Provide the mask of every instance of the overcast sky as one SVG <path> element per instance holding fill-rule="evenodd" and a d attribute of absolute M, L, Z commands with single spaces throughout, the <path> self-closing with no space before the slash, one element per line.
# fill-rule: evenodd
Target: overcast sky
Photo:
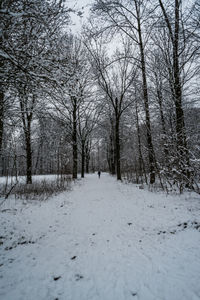
<path fill-rule="evenodd" d="M 89 11 L 91 6 L 94 1 L 92 0 L 68 0 L 67 2 L 67 6 L 71 8 L 81 12 L 82 13 L 82 17 L 78 16 L 74 14 L 71 14 L 71 17 L 73 24 L 71 27 L 72 31 L 77 33 L 81 30 L 81 26 L 85 21 L 89 15 Z"/>

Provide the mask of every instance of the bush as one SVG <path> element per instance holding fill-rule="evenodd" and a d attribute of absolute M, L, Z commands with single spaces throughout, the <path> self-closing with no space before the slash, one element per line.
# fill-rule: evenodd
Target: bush
<path fill-rule="evenodd" d="M 2 187 L 3 194 L 7 199 L 9 195 L 14 195 L 16 199 L 29 200 L 41 200 L 39 201 L 47 200 L 50 196 L 55 195 L 61 192 L 72 189 L 71 188 L 71 178 L 67 176 L 62 176 L 58 177 L 54 180 L 48 180 L 44 179 L 40 181 L 36 181 L 31 184 L 19 183 L 15 184 L 14 188 L 13 186 L 12 188 L 11 183 L 6 189 Z"/>

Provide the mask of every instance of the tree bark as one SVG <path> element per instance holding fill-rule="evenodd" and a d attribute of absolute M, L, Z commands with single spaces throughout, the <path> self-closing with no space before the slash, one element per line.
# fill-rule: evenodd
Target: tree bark
<path fill-rule="evenodd" d="M 28 184 L 32 184 L 32 159 L 31 142 L 31 118 L 28 118 L 28 122 L 27 127 L 25 130 L 25 134 L 26 148 L 26 162 L 27 168 L 26 179 L 26 183 Z"/>
<path fill-rule="evenodd" d="M 186 175 L 188 179 L 190 178 L 189 165 L 190 165 L 187 145 L 186 138 L 186 134 L 184 118 L 184 113 L 182 105 L 182 92 L 180 72 L 179 59 L 179 45 L 180 25 L 179 27 L 180 19 L 180 11 L 179 7 L 182 1 L 175 0 L 174 33 L 173 32 L 173 28 L 171 24 L 165 9 L 162 1 L 159 0 L 159 3 L 162 10 L 169 33 L 172 45 L 173 51 L 173 89 L 172 94 L 174 98 L 176 117 L 176 130 L 177 148 L 178 169 Z"/>
<path fill-rule="evenodd" d="M 77 142 L 77 101 L 75 97 L 73 99 L 73 128 L 72 135 L 73 159 L 73 179 L 77 179 L 77 163 L 78 159 Z"/>
<path fill-rule="evenodd" d="M 81 177 L 84 178 L 85 168 L 85 143 L 86 142 L 82 141 L 81 150 Z"/>
<path fill-rule="evenodd" d="M 1 153 L 3 138 L 4 121 L 4 95 L 3 91 L 0 90 L 0 156 L 1 158 Z"/>
<path fill-rule="evenodd" d="M 85 149 L 85 157 L 86 169 L 86 173 L 89 174 L 89 170 L 90 156 L 90 147 L 89 143 L 91 142 L 87 141 Z"/>
<path fill-rule="evenodd" d="M 189 172 L 184 168 L 189 169 L 184 164 L 184 163 L 188 164 L 189 162 L 187 147 L 186 139 L 185 126 L 184 118 L 184 114 L 182 106 L 182 92 L 180 76 L 179 63 L 179 30 L 179 1 L 175 0 L 175 28 L 174 41 L 173 54 L 174 76 L 174 89 L 175 95 L 176 117 L 176 121 L 177 143 L 177 150 L 179 158 L 180 164 L 182 164 L 182 168 L 184 173 L 189 177 Z M 186 160 L 185 162 L 183 161 Z"/>
<path fill-rule="evenodd" d="M 120 152 L 120 134 L 119 130 L 120 120 L 118 116 L 116 116 L 115 125 L 115 146 L 116 150 L 115 148 L 116 154 L 116 166 L 117 176 L 117 180 L 121 180 L 121 169 Z"/>
<path fill-rule="evenodd" d="M 110 119 L 111 125 L 111 129 L 109 137 L 109 160 L 110 172 L 112 175 L 116 175 L 116 149 L 115 151 L 116 146 L 115 135 L 115 129 L 114 122 L 113 118 Z"/>
<path fill-rule="evenodd" d="M 32 102 L 29 109 L 28 108 L 27 103 L 28 99 L 26 93 L 26 89 L 25 86 L 23 92 L 21 89 L 20 93 L 21 93 L 19 96 L 20 101 L 21 115 L 23 126 L 24 133 L 25 139 L 26 159 L 26 183 L 28 184 L 32 184 L 32 160 L 31 141 L 31 125 L 33 114 L 33 109 L 35 102 L 35 98 L 36 97 L 32 96 Z"/>
<path fill-rule="evenodd" d="M 89 155 L 86 155 L 86 173 L 89 174 L 89 163 L 90 159 Z"/>
<path fill-rule="evenodd" d="M 153 145 L 152 141 L 151 128 L 150 120 L 149 105 L 148 92 L 147 88 L 146 69 L 144 54 L 144 51 L 142 35 L 140 19 L 139 10 L 137 2 L 135 0 L 136 11 L 137 15 L 138 31 L 139 43 L 141 62 L 142 75 L 143 85 L 143 93 L 145 109 L 147 136 L 148 154 L 149 160 L 150 182 L 152 185 L 155 181 L 155 175 L 154 156 Z"/>
<path fill-rule="evenodd" d="M 3 86 L 3 76 L 0 80 L 0 157 L 1 159 L 1 154 L 3 138 L 4 122 L 4 105 L 4 91 L 5 93 Z M 1 57 L 0 66 L 0 70 L 2 74 L 4 73 L 5 65 L 4 66 L 4 61 Z M 0 38 L 0 45 L 2 45 L 3 40 L 2 35 L 3 37 L 3 33 L 1 33 Z M 3 8 L 2 1 L 0 1 L 0 2 L 1 3 L 0 7 L 1 9 L 1 5 Z"/>
<path fill-rule="evenodd" d="M 116 174 L 116 170 L 115 165 L 116 157 L 115 152 L 114 145 L 113 141 L 111 141 L 110 150 L 110 162 L 111 170 L 111 174 L 114 175 Z"/>
<path fill-rule="evenodd" d="M 163 100 L 162 91 L 158 89 L 157 90 L 157 94 L 159 107 L 161 122 L 163 138 L 164 146 L 165 161 L 167 164 L 169 153 L 167 143 L 167 135 L 165 123 L 163 108 Z"/>
<path fill-rule="evenodd" d="M 145 166 L 142 154 L 141 141 L 141 137 L 139 124 L 138 109 L 137 104 L 137 100 L 136 102 L 136 123 L 137 129 L 138 145 L 139 161 L 139 177 L 141 178 L 142 184 L 143 182 L 143 173 L 144 171 L 145 181 L 147 183 L 146 173 L 145 168 Z"/>

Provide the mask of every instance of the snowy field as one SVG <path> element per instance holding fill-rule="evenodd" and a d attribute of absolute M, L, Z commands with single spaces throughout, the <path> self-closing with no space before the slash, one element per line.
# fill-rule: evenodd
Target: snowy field
<path fill-rule="evenodd" d="M 74 184 L 72 191 L 62 193 L 44 202 L 33 201 L 25 204 L 21 201 L 7 200 L 0 209 L 0 299 L 5 300 L 120 300 L 195 300 L 200 299 L 200 199 L 198 195 L 192 194 L 186 194 L 181 196 L 167 196 L 161 193 L 156 194 L 145 190 L 141 190 L 135 185 L 121 183 L 104 172 L 99 180 L 96 175 L 89 175 L 85 179 Z"/>
<path fill-rule="evenodd" d="M 56 180 L 56 179 L 58 175 L 54 174 L 56 175 L 34 175 L 32 176 L 32 180 L 33 182 L 37 182 L 42 180 L 46 180 L 51 181 Z M 16 182 L 16 178 L 13 176 L 14 177 L 9 176 L 7 179 L 4 175 L 4 177 L 0 177 L 0 185 L 6 183 L 6 181 L 9 183 L 13 182 L 14 183 Z M 26 183 L 26 176 L 18 176 L 18 179 L 17 177 L 18 182 L 22 183 Z"/>

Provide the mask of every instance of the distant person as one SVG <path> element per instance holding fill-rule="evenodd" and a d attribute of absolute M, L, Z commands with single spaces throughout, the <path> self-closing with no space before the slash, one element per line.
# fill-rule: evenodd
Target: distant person
<path fill-rule="evenodd" d="M 99 179 L 100 179 L 101 173 L 100 169 L 98 172 Z"/>

